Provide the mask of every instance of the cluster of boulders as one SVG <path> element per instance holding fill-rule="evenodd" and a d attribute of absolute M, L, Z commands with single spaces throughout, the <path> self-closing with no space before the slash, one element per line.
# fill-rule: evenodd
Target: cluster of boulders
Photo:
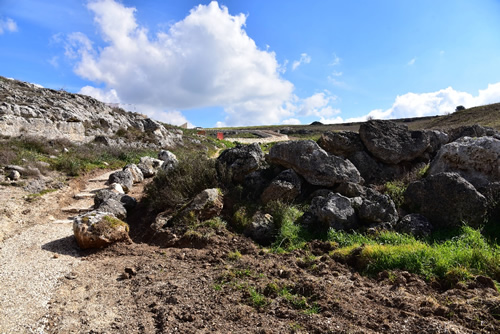
<path fill-rule="evenodd" d="M 217 171 L 224 188 L 240 188 L 240 200 L 252 201 L 260 208 L 275 200 L 288 203 L 308 203 L 308 209 L 299 222 L 308 229 L 367 230 L 390 229 L 419 236 L 426 236 L 435 228 L 452 228 L 466 224 L 477 227 L 500 212 L 500 136 L 493 130 L 477 126 L 459 128 L 446 132 L 434 130 L 424 131 L 409 131 L 406 126 L 389 121 L 371 120 L 361 125 L 359 133 L 347 131 L 326 133 L 316 142 L 309 140 L 290 141 L 277 143 L 265 155 L 258 144 L 242 145 L 223 151 L 217 159 Z M 101 190 L 95 198 L 95 211 L 75 219 L 75 231 L 89 225 L 93 217 L 99 217 L 100 211 L 119 219 L 125 219 L 127 213 L 135 204 L 135 200 L 124 194 L 117 194 L 121 188 L 126 192 L 134 183 L 155 175 L 158 169 L 170 170 L 178 164 L 175 155 L 168 151 L 161 151 L 156 159 L 144 157 L 138 165 L 128 165 L 122 170 L 111 175 L 107 183 L 116 190 Z M 225 198 L 218 188 L 204 190 L 182 208 L 171 208 L 158 215 L 151 228 L 158 235 L 163 235 L 163 244 L 174 244 L 178 238 L 170 229 L 175 222 L 187 219 L 203 221 L 220 215 L 225 203 L 234 202 L 235 198 Z M 243 233 L 262 244 L 269 244 L 275 239 L 278 229 L 272 216 L 264 210 L 252 211 Z M 402 179 L 406 181 L 401 203 L 397 206 L 389 195 L 384 193 L 384 183 Z M 470 138 L 471 133 L 479 136 Z"/>
<path fill-rule="evenodd" d="M 389 121 L 372 120 L 362 124 L 358 133 L 347 131 L 325 133 L 317 143 L 310 140 L 292 141 L 275 144 L 265 156 L 258 145 L 240 146 L 224 151 L 218 159 L 220 163 L 232 177 L 233 182 L 241 184 L 248 198 L 265 204 L 273 200 L 306 202 L 311 205 L 301 221 L 309 227 L 328 227 L 342 230 L 387 228 L 417 235 L 427 235 L 435 228 L 460 226 L 464 224 L 478 226 L 494 213 L 499 211 L 500 193 L 500 137 L 496 131 L 478 126 L 464 127 L 444 132 L 435 130 L 421 131 L 411 131 L 405 126 Z M 270 242 L 269 234 L 275 233 L 276 228 L 267 216 L 255 215 L 245 233 L 260 242 Z M 408 179 L 402 207 L 397 207 L 391 197 L 378 190 L 386 181 Z M 418 171 L 426 170 L 425 177 L 417 177 Z M 470 133 L 482 135 L 479 137 L 467 137 Z"/>
<path fill-rule="evenodd" d="M 178 161 L 175 155 L 171 152 L 162 150 L 158 155 L 158 159 L 146 156 L 141 158 L 138 164 L 130 164 L 126 166 L 120 171 L 115 172 L 110 175 L 107 182 L 108 188 L 97 191 L 94 200 L 94 207 L 92 211 L 85 213 L 74 218 L 73 228 L 75 237 L 80 247 L 84 249 L 89 248 L 99 248 L 113 243 L 119 241 L 129 241 L 129 230 L 128 226 L 125 222 L 129 213 L 136 207 L 137 201 L 134 197 L 127 195 L 133 185 L 144 181 L 144 178 L 154 177 L 160 169 L 168 170 L 175 167 Z"/>

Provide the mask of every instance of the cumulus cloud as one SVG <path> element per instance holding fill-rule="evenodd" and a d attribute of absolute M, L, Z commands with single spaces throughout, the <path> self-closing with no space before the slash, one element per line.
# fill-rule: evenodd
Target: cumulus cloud
<path fill-rule="evenodd" d="M 16 22 L 10 18 L 1 19 L 0 17 L 0 35 L 4 33 L 5 32 L 16 32 L 18 29 Z"/>
<path fill-rule="evenodd" d="M 434 92 L 428 93 L 408 93 L 397 97 L 391 108 L 385 110 L 379 109 L 373 110 L 365 116 L 347 119 L 346 122 L 363 121 L 369 118 L 382 119 L 420 117 L 446 114 L 455 111 L 456 106 L 461 105 L 467 108 L 482 105 L 500 102 L 500 82 L 493 84 L 489 84 L 487 88 L 483 90 L 479 90 L 476 96 L 466 92 L 457 91 L 451 87 Z"/>
<path fill-rule="evenodd" d="M 292 67 L 293 72 L 295 70 L 302 64 L 309 64 L 311 61 L 311 57 L 306 53 L 302 53 L 300 59 L 293 62 Z"/>
<path fill-rule="evenodd" d="M 309 97 L 302 100 L 300 106 L 298 107 L 297 114 L 303 116 L 329 117 L 334 115 L 340 113 L 340 110 L 333 108 L 330 104 L 334 102 L 338 98 L 326 90 L 325 92 L 317 93 Z"/>
<path fill-rule="evenodd" d="M 300 120 L 296 118 L 291 118 L 289 119 L 284 120 L 283 119 L 282 124 L 287 125 L 298 125 L 302 124 Z"/>
<path fill-rule="evenodd" d="M 228 9 L 214 1 L 207 5 L 196 5 L 184 19 L 171 25 L 167 31 L 151 33 L 137 22 L 135 15 L 136 10 L 113 0 L 89 1 L 88 8 L 94 13 L 94 20 L 100 30 L 101 36 L 106 45 L 96 49 L 88 38 L 80 32 L 70 35 L 66 47 L 66 54 L 69 58 L 76 57 L 75 72 L 81 77 L 97 83 L 103 83 L 105 87 L 101 93 L 97 87 L 91 92 L 95 95 L 106 94 L 113 88 L 123 102 L 146 106 L 148 110 L 171 112 L 186 109 L 220 106 L 224 108 L 227 116 L 222 123 L 229 125 L 276 123 L 292 114 L 285 107 L 293 96 L 293 84 L 280 77 L 281 67 L 278 63 L 274 52 L 259 49 L 244 29 L 246 16 L 229 14 Z"/>

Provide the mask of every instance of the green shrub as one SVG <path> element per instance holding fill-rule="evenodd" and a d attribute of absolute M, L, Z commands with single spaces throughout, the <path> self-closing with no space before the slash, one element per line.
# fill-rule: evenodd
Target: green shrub
<path fill-rule="evenodd" d="M 218 186 L 217 175 L 215 165 L 215 161 L 207 158 L 203 155 L 192 153 L 179 156 L 179 162 L 177 166 L 167 172 L 160 170 L 153 180 L 145 189 L 146 200 L 152 209 L 159 212 L 168 209 L 175 209 L 185 204 L 200 192 L 208 188 L 214 188 Z"/>
<path fill-rule="evenodd" d="M 273 216 L 273 220 L 276 226 L 279 230 L 273 247 L 275 251 L 291 250 L 303 247 L 308 239 L 305 229 L 300 226 L 299 221 L 304 212 L 301 208 L 295 205 L 284 203 L 280 201 L 271 201 L 266 206 L 266 211 Z"/>
<path fill-rule="evenodd" d="M 390 196 L 397 208 L 401 207 L 403 205 L 404 201 L 404 191 L 405 193 L 407 186 L 408 188 L 408 184 L 402 181 L 398 180 L 399 181 L 393 181 L 385 183 L 383 192 L 388 195 Z"/>

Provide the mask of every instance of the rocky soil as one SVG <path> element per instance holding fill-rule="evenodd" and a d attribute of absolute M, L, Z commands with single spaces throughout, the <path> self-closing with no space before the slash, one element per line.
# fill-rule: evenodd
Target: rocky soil
<path fill-rule="evenodd" d="M 256 246 L 248 239 L 221 229 L 202 244 L 195 240 L 184 247 L 161 248 L 143 243 L 137 236 L 133 244 L 119 243 L 100 251 L 81 251 L 75 243 L 70 223 L 64 220 L 70 214 L 61 212 L 61 208 L 79 205 L 74 196 L 92 183 L 87 182 L 94 175 L 71 181 L 71 185 L 28 202 L 21 188 L 0 186 L 2 203 L 7 202 L 11 218 L 2 217 L 2 231 L 6 231 L 0 246 L 0 306 L 0 333 L 165 333 L 417 333 L 494 333 L 500 331 L 500 299 L 490 280 L 480 277 L 467 286 L 463 285 L 447 290 L 406 272 L 382 273 L 377 277 L 362 277 L 347 265 L 338 263 L 328 256 L 329 246 L 316 241 L 310 244 L 308 249 L 285 255 L 273 254 Z M 135 189 L 133 195 L 140 197 L 141 187 Z"/>

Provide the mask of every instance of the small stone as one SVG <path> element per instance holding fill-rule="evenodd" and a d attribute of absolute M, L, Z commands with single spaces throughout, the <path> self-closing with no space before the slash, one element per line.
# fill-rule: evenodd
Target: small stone
<path fill-rule="evenodd" d="M 137 272 L 135 268 L 129 267 L 127 267 L 124 269 L 125 273 L 126 273 L 132 276 L 138 275 L 137 274 Z"/>
<path fill-rule="evenodd" d="M 76 279 L 77 278 L 77 274 L 73 273 L 69 273 L 65 275 L 65 279 L 66 278 L 70 280 Z"/>

